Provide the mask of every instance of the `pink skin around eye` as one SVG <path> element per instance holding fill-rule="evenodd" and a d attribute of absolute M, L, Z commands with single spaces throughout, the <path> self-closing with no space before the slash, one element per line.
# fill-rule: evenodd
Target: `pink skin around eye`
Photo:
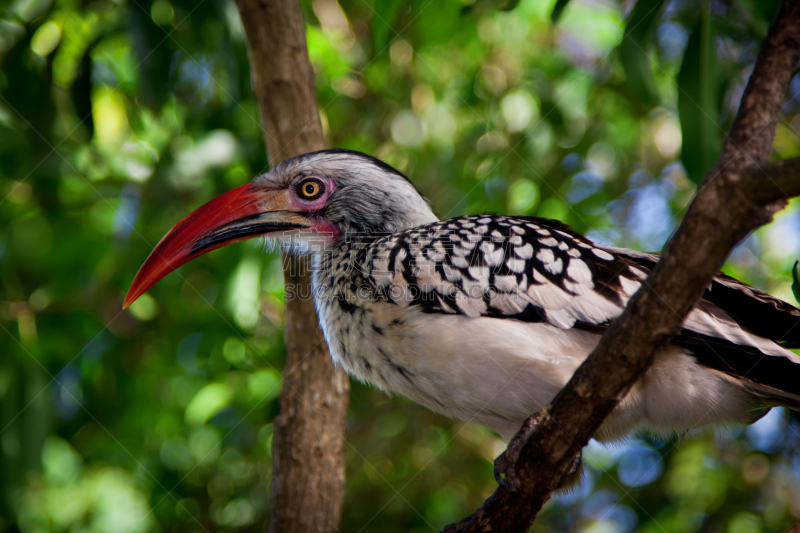
<path fill-rule="evenodd" d="M 310 201 L 302 199 L 297 195 L 297 188 L 290 188 L 290 196 L 293 207 L 305 211 L 312 213 L 321 209 L 326 203 L 330 195 L 336 186 L 330 179 L 323 177 L 316 177 L 325 184 L 325 192 L 318 198 Z M 321 218 L 316 218 L 312 228 L 321 233 L 329 235 L 334 238 L 338 237 L 340 232 L 338 226 L 328 222 Z"/>

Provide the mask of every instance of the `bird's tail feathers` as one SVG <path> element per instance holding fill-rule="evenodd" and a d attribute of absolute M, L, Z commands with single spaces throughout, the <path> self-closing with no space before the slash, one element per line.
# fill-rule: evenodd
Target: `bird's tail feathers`
<path fill-rule="evenodd" d="M 742 384 L 751 392 L 769 405 L 785 407 L 795 411 L 800 411 L 800 395 L 748 380 L 742 380 Z"/>
<path fill-rule="evenodd" d="M 800 365 L 795 360 L 795 355 L 787 351 L 785 355 L 765 354 L 752 346 L 738 345 L 726 340 L 708 336 L 685 330 L 676 339 L 676 343 L 688 349 L 701 365 L 717 371 L 743 386 L 769 405 L 781 406 L 800 411 Z"/>

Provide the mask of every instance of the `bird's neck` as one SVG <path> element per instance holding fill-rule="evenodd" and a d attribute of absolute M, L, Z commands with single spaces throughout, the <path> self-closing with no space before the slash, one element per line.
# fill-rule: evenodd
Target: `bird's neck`
<path fill-rule="evenodd" d="M 346 308 L 350 311 L 360 306 L 364 290 L 369 293 L 369 282 L 365 280 L 363 260 L 367 249 L 378 240 L 399 232 L 439 220 L 420 196 L 414 209 L 405 209 L 402 216 L 386 217 L 388 223 L 382 227 L 373 226 L 366 231 L 358 227 L 345 228 L 339 237 L 320 249 L 310 251 L 313 257 L 312 288 L 318 312 L 323 329 L 327 331 L 325 322 L 330 315 L 328 311 L 337 304 Z"/>
<path fill-rule="evenodd" d="M 313 281 L 319 288 L 328 288 L 345 283 L 349 283 L 358 267 L 357 263 L 359 253 L 382 235 L 361 235 L 356 237 L 344 238 L 339 239 L 324 249 L 312 253 L 313 263 Z"/>

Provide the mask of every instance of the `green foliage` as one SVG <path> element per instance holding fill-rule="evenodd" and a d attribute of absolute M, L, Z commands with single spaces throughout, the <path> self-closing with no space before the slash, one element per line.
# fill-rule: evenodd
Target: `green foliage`
<path fill-rule="evenodd" d="M 656 29 L 665 3 L 665 0 L 639 0 L 635 5 L 627 21 L 622 41 L 619 46 L 619 58 L 626 75 L 626 83 L 634 100 L 650 107 L 658 103 L 658 95 L 648 53 L 653 33 Z"/>
<path fill-rule="evenodd" d="M 136 270 L 165 231 L 196 206 L 268 169 L 257 105 L 252 93 L 243 31 L 234 3 L 226 0 L 58 1 L 21 0 L 0 8 L 0 449 L 0 531 L 164 531 L 259 530 L 269 514 L 272 428 L 283 369 L 281 269 L 278 256 L 250 243 L 218 250 L 170 274 L 126 312 L 120 303 Z M 661 249 L 719 146 L 777 2 L 693 3 L 561 1 L 413 1 L 314 0 L 305 3 L 309 52 L 317 77 L 318 102 L 328 144 L 376 154 L 409 175 L 442 217 L 485 211 L 558 218 L 603 242 L 650 250 Z M 798 424 L 778 409 L 755 426 L 663 441 L 644 436 L 615 447 L 592 446 L 586 451 L 587 479 L 578 492 L 555 499 L 537 523 L 535 531 L 781 531 L 798 518 Z M 491 461 L 505 443 L 483 427 L 444 419 L 412 403 L 354 382 L 348 428 L 347 495 L 343 531 L 431 531 L 467 515 L 494 489 Z M 754 234 L 736 250 L 725 270 L 787 300 L 793 294 L 786 268 L 800 253 L 800 216 L 794 202 L 772 225 Z M 796 80 L 774 143 L 781 158 L 800 154 Z"/>
<path fill-rule="evenodd" d="M 710 169 L 720 152 L 723 131 L 719 123 L 718 81 L 717 74 L 717 50 L 715 44 L 715 34 L 711 24 L 711 15 L 704 9 L 690 34 L 677 80 L 679 93 L 678 98 L 678 109 L 682 127 L 681 129 L 683 141 L 681 159 L 692 181 L 699 184 Z"/>
<path fill-rule="evenodd" d="M 374 11 L 371 22 L 372 36 L 372 43 L 374 47 L 374 55 L 377 57 L 385 57 L 388 50 L 388 46 L 395 34 L 394 23 L 397 19 L 399 14 L 404 7 L 408 6 L 408 2 L 404 0 L 388 0 L 375 2 L 373 9 Z"/>
<path fill-rule="evenodd" d="M 563 11 L 566 7 L 569 1 L 570 0 L 557 0 L 555 4 L 551 13 L 550 18 L 553 23 L 557 23 Z"/>

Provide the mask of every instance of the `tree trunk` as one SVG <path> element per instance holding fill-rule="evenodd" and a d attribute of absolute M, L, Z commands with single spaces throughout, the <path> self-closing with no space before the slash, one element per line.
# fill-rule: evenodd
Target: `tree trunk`
<path fill-rule="evenodd" d="M 343 370 L 334 368 L 320 328 L 313 303 L 305 260 L 286 256 L 284 260 L 284 279 L 286 287 L 285 324 L 286 365 L 280 402 L 281 414 L 274 420 L 272 506 L 270 530 L 276 533 L 293 532 L 330 532 L 338 530 L 344 493 L 345 427 L 349 385 Z M 314 74 L 307 53 L 304 22 L 299 3 L 294 0 L 237 0 L 247 37 L 253 85 L 260 107 L 269 160 L 273 166 L 286 158 L 323 148 L 323 138 L 315 98 Z"/>

